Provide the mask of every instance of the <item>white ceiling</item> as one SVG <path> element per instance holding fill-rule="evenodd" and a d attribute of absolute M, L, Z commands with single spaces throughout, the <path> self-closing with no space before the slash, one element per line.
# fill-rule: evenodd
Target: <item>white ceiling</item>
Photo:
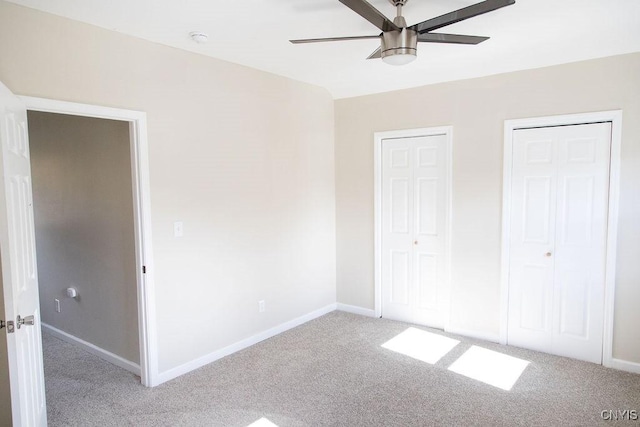
<path fill-rule="evenodd" d="M 443 28 L 437 32 L 490 36 L 490 40 L 476 46 L 419 43 L 417 61 L 405 66 L 394 67 L 377 60 L 364 59 L 379 46 L 378 40 L 366 40 L 296 45 L 289 44 L 288 39 L 378 34 L 379 30 L 336 0 L 8 0 L 12 2 L 163 44 L 241 64 L 324 87 L 336 98 L 342 98 L 556 64 L 640 51 L 640 0 L 517 0 L 514 5 Z M 411 0 L 405 8 L 405 16 L 409 25 L 476 3 L 481 0 Z M 396 11 L 388 0 L 369 0 L 374 6 L 392 19 Z M 191 41 L 188 35 L 193 30 L 209 34 L 209 43 L 200 45 Z"/>

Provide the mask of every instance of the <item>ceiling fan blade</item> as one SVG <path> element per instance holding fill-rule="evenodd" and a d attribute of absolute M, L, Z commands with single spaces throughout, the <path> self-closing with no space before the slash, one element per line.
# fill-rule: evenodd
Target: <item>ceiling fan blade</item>
<path fill-rule="evenodd" d="M 493 11 L 506 6 L 514 4 L 516 0 L 487 0 L 431 19 L 430 19 L 414 25 L 409 28 L 414 30 L 421 34 L 435 30 L 485 13 Z"/>
<path fill-rule="evenodd" d="M 374 59 L 381 58 L 381 47 L 378 47 L 371 55 L 366 58 L 368 59 Z"/>
<path fill-rule="evenodd" d="M 459 35 L 455 34 L 424 33 L 418 35 L 418 42 L 442 43 L 459 44 L 464 44 L 475 45 L 480 43 L 489 39 L 489 37 L 477 36 Z"/>
<path fill-rule="evenodd" d="M 401 29 L 365 0 L 338 0 L 384 32 L 389 31 L 398 31 Z"/>
<path fill-rule="evenodd" d="M 343 41 L 355 40 L 368 39 L 379 39 L 381 35 L 377 35 L 373 36 L 360 36 L 340 37 L 318 38 L 308 39 L 304 39 L 290 40 L 290 42 L 294 44 L 313 43 L 320 42 Z"/>

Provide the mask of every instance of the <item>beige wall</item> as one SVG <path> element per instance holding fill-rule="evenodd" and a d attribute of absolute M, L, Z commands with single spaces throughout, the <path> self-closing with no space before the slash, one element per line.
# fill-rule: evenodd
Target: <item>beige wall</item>
<path fill-rule="evenodd" d="M 165 371 L 324 306 L 335 302 L 335 239 L 333 119 L 333 100 L 324 89 L 229 63 L 159 45 L 0 1 L 0 81 L 18 94 L 145 111 L 148 119 L 151 199 L 160 372 Z M 184 221 L 184 238 L 173 238 L 173 221 Z M 266 300 L 267 312 L 258 314 L 258 300 Z"/>
<path fill-rule="evenodd" d="M 28 116 L 33 190 L 41 314 L 43 322 L 135 363 L 139 363 L 136 272 L 132 188 L 129 141 L 129 123 L 126 122 L 29 111 Z M 67 298 L 65 290 L 69 287 L 77 288 L 78 298 Z M 54 298 L 61 302 L 61 312 L 56 314 Z"/>
<path fill-rule="evenodd" d="M 442 84 L 376 95 L 340 100 L 336 102 L 336 199 L 337 221 L 337 286 L 339 302 L 369 308 L 374 307 L 373 252 L 373 133 L 379 131 L 450 125 L 454 127 L 453 162 L 452 284 L 452 326 L 481 334 L 497 336 L 499 332 L 500 273 L 503 131 L 504 119 L 511 119 L 617 109 L 624 109 L 615 319 L 614 357 L 640 363 L 640 341 L 637 337 L 637 327 L 640 323 L 640 262 L 640 120 L 640 53 L 564 65 Z"/>

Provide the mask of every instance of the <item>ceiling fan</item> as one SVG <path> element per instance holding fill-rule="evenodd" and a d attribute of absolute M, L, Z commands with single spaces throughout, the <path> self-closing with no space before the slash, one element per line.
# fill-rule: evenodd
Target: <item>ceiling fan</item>
<path fill-rule="evenodd" d="M 290 40 L 293 44 L 335 41 L 370 39 L 381 39 L 381 46 L 366 59 L 382 58 L 384 62 L 394 65 L 404 65 L 416 59 L 417 42 L 463 44 L 475 45 L 489 39 L 489 37 L 435 33 L 430 32 L 438 29 L 515 3 L 515 0 L 487 0 L 419 23 L 408 27 L 405 19 L 402 15 L 402 9 L 409 0 L 389 0 L 397 9 L 397 16 L 391 21 L 368 2 L 364 0 L 338 0 L 370 22 L 383 32 L 378 35 L 322 38 Z"/>

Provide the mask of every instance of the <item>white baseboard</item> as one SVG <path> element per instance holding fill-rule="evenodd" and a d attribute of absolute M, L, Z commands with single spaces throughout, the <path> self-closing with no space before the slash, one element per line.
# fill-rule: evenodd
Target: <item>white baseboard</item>
<path fill-rule="evenodd" d="M 474 331 L 461 328 L 451 327 L 446 327 L 445 332 L 449 333 L 463 336 L 476 339 L 497 343 L 499 343 L 500 339 L 499 334 L 483 333 L 485 332 Z"/>
<path fill-rule="evenodd" d="M 284 323 L 235 343 L 206 355 L 161 373 L 157 376 L 157 382 L 153 385 L 158 385 L 197 369 L 203 366 L 251 346 L 286 331 L 336 310 L 336 304 L 334 303 Z"/>
<path fill-rule="evenodd" d="M 42 328 L 55 337 L 64 341 L 82 348 L 84 350 L 128 371 L 140 376 L 140 366 L 119 356 L 88 342 L 83 340 L 43 322 L 41 322 Z"/>
<path fill-rule="evenodd" d="M 632 362 L 614 358 L 612 358 L 609 367 L 611 368 L 629 372 L 633 373 L 640 374 L 640 363 Z"/>
<path fill-rule="evenodd" d="M 362 308 L 362 307 L 345 304 L 337 303 L 337 310 L 346 312 L 359 315 L 370 317 L 375 317 L 375 310 L 371 309 Z"/>

